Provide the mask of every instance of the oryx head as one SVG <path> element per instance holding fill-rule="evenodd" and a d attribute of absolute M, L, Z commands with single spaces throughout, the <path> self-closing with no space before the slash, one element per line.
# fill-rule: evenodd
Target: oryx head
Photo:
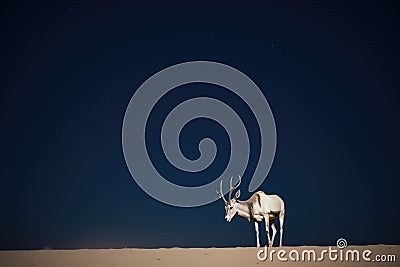
<path fill-rule="evenodd" d="M 232 198 L 232 194 L 234 190 L 238 188 L 241 182 L 241 178 L 239 174 L 239 181 L 236 186 L 232 186 L 232 178 L 234 177 L 231 177 L 230 182 L 230 188 L 228 201 L 226 200 L 222 191 L 222 181 L 221 179 L 220 186 L 220 192 L 217 192 L 223 200 L 225 204 L 225 208 L 226 212 L 225 218 L 227 222 L 230 222 L 237 212 L 238 211 L 236 207 L 237 201 L 237 200 L 240 196 L 240 189 L 236 191 L 234 198 Z"/>

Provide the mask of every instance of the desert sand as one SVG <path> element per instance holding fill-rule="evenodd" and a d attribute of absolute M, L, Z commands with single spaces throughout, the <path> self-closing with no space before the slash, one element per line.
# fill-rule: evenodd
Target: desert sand
<path fill-rule="evenodd" d="M 368 246 L 349 246 L 343 250 L 357 250 L 361 253 L 365 250 L 371 250 L 370 262 L 366 262 L 360 259 L 361 262 L 331 261 L 325 253 L 324 261 L 301 261 L 301 255 L 299 261 L 293 261 L 288 258 L 288 253 L 293 250 L 297 250 L 301 254 L 305 250 L 314 250 L 318 258 L 323 249 L 329 249 L 329 247 L 306 246 L 298 247 L 268 248 L 268 253 L 273 249 L 277 250 L 282 249 L 286 252 L 287 262 L 283 262 L 277 259 L 276 252 L 272 261 L 268 258 L 264 261 L 260 261 L 257 257 L 257 252 L 261 249 L 245 247 L 231 248 L 171 248 L 149 249 L 128 248 L 120 249 L 89 249 L 67 250 L 42 250 L 20 251 L 0 251 L 0 267 L 33 267 L 47 266 L 68 267 L 92 267 L 108 266 L 112 267 L 157 266 L 168 266 L 172 267 L 181 266 L 188 266 L 192 267 L 201 266 L 238 266 L 242 267 L 253 266 L 287 266 L 291 265 L 302 266 L 399 266 L 400 245 L 370 245 Z M 375 255 L 395 255 L 396 262 L 375 262 Z M 331 249 L 338 249 L 334 245 Z"/>

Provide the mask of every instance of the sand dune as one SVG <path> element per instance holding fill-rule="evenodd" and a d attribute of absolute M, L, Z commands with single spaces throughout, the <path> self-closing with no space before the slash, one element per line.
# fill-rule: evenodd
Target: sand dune
<path fill-rule="evenodd" d="M 285 247 L 281 248 L 286 252 L 281 252 L 282 256 L 286 253 L 287 262 L 280 261 L 277 257 L 277 251 L 272 254 L 273 258 L 271 262 L 269 257 L 264 261 L 260 261 L 257 256 L 259 249 L 255 248 L 171 248 L 149 249 L 90 249 L 68 250 L 43 250 L 21 251 L 0 251 L 0 267 L 14 266 L 18 267 L 33 266 L 38 267 L 42 266 L 73 267 L 92 267 L 108 266 L 112 267 L 157 266 L 187 266 L 191 267 L 202 266 L 238 266 L 242 267 L 246 266 L 287 266 L 291 265 L 304 266 L 399 266 L 400 246 L 390 245 L 371 245 L 369 246 L 352 246 L 342 249 L 344 253 L 348 250 L 358 250 L 361 256 L 362 252 L 366 250 L 371 250 L 372 254 L 367 257 L 372 261 L 366 262 L 361 258 L 359 262 L 340 261 L 339 252 L 337 253 L 338 257 L 336 261 L 329 260 L 328 256 L 325 252 L 325 257 L 323 261 L 301 261 L 301 255 L 304 250 L 314 250 L 318 259 L 323 249 L 329 250 L 329 247 L 317 247 L 313 246 L 301 247 Z M 396 262 L 376 262 L 376 255 L 386 255 L 380 258 L 393 261 L 393 256 L 387 255 L 394 255 Z M 290 260 L 287 254 L 292 253 L 292 258 L 296 258 L 296 254 L 293 250 L 299 251 L 299 261 Z M 304 253 L 306 260 L 309 252 Z M 279 250 L 280 248 L 273 247 L 272 249 Z M 334 245 L 331 249 L 337 249 Z M 271 253 L 271 247 L 267 252 Z M 265 256 L 263 253 L 259 256 Z"/>

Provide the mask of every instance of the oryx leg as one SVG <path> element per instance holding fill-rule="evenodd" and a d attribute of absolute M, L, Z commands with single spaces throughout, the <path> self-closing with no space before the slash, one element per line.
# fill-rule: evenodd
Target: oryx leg
<path fill-rule="evenodd" d="M 283 230 L 284 216 L 284 212 L 282 212 L 279 214 L 280 230 L 280 245 L 278 246 L 282 246 L 283 238 Z"/>
<path fill-rule="evenodd" d="M 260 247 L 259 236 L 259 230 L 258 223 L 257 221 L 253 222 L 255 223 L 256 240 L 257 240 L 257 247 Z"/>
<path fill-rule="evenodd" d="M 272 230 L 271 246 L 273 246 L 274 242 L 275 236 L 277 232 L 274 222 L 274 220 L 271 220 L 270 223 Z"/>
<path fill-rule="evenodd" d="M 266 231 L 266 233 L 268 241 L 268 246 L 270 247 L 272 246 L 270 237 L 269 232 L 269 218 L 268 214 L 265 216 L 264 216 Z"/>

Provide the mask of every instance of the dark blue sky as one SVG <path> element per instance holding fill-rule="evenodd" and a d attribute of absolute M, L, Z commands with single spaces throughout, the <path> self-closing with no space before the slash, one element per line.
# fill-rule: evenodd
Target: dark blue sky
<path fill-rule="evenodd" d="M 278 137 L 277 152 L 271 171 L 260 189 L 268 193 L 277 193 L 285 200 L 287 212 L 285 222 L 284 245 L 331 245 L 340 237 L 345 237 L 350 244 L 399 243 L 399 113 L 399 7 L 389 1 L 365 1 L 324 4 L 313 1 L 266 1 L 231 3 L 204 2 L 192 3 L 137 4 L 133 1 L 117 1 L 69 2 L 21 1 L 10 3 L 1 3 L 1 75 L 0 120 L 1 126 L 0 249 L 35 249 L 46 245 L 56 248 L 90 248 L 200 246 L 251 246 L 255 244 L 254 226 L 238 216 L 229 224 L 224 221 L 223 201 L 192 209 L 172 207 L 156 201 L 143 192 L 131 178 L 123 157 L 121 142 L 122 121 L 128 102 L 141 83 L 161 69 L 182 62 L 196 60 L 210 60 L 230 65 L 244 72 L 257 83 L 268 100 L 275 117 Z M 204 120 L 194 121 L 183 130 L 181 139 L 184 152 L 190 159 L 197 156 L 197 139 L 210 135 L 216 140 L 219 150 L 216 161 L 208 170 L 208 180 L 198 180 L 205 175 L 187 177 L 167 164 L 156 144 L 162 113 L 182 99 L 214 93 L 214 86 L 194 84 L 185 86 L 191 90 L 177 91 L 161 102 L 149 125 L 151 149 L 159 170 L 173 182 L 188 185 L 206 184 L 221 173 L 229 157 L 226 132 L 215 123 Z M 242 199 L 251 196 L 246 190 L 257 159 L 257 130 L 249 129 L 254 147 L 242 190 Z M 221 92 L 219 97 L 247 113 L 233 97 Z M 250 127 L 253 118 L 248 114 Z"/>

